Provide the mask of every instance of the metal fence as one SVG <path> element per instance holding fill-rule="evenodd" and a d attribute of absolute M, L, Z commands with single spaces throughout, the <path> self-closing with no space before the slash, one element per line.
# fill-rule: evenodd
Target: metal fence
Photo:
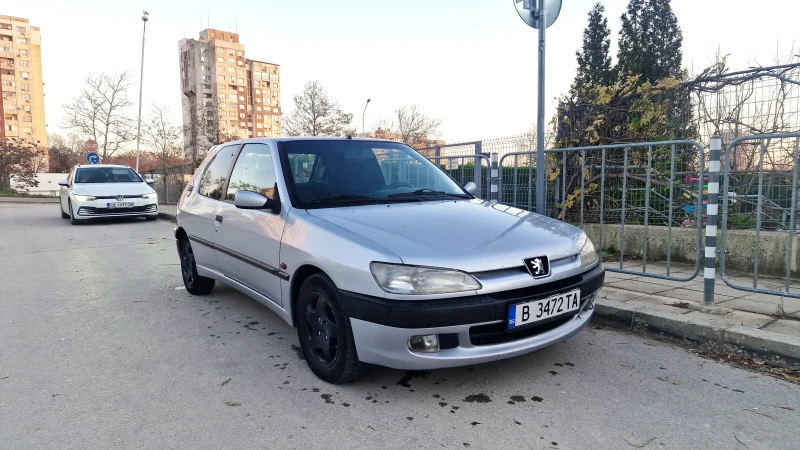
<path fill-rule="evenodd" d="M 152 187 L 157 192 L 160 202 L 167 202 L 165 203 L 177 202 L 184 188 L 194 172 L 194 167 L 192 163 L 164 168 L 154 169 L 142 171 L 141 175 L 146 178 L 152 178 L 155 182 Z"/>
<path fill-rule="evenodd" d="M 696 277 L 700 271 L 701 253 L 703 192 L 699 181 L 704 179 L 704 166 L 697 162 L 705 160 L 704 149 L 698 142 L 682 140 L 547 150 L 545 160 L 548 165 L 541 173 L 547 177 L 547 215 L 572 223 L 582 228 L 588 223 L 598 224 L 598 247 L 602 253 L 612 255 L 618 259 L 618 267 L 609 270 L 683 281 L 688 281 Z M 529 164 L 535 160 L 535 152 L 512 152 L 500 158 L 500 202 L 531 211 L 535 209 L 537 169 Z M 697 247 L 693 273 L 677 276 L 671 273 L 673 233 L 675 227 L 696 229 Z M 666 226 L 666 272 L 661 274 L 648 271 L 649 235 L 651 226 Z M 631 247 L 626 235 L 631 225 L 637 226 L 635 233 L 641 236 L 635 253 L 640 256 L 640 267 L 633 271 L 631 263 L 626 267 L 626 250 Z M 611 242 L 606 239 L 606 228 L 610 225 L 618 226 L 617 239 Z M 520 159 L 526 161 L 526 165 L 519 166 Z"/>

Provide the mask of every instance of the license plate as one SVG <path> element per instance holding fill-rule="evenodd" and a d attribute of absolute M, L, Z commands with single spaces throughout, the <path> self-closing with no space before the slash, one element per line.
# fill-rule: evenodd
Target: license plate
<path fill-rule="evenodd" d="M 131 202 L 116 202 L 114 203 L 107 203 L 107 208 L 111 209 L 116 208 L 124 208 L 133 207 L 135 203 Z"/>
<path fill-rule="evenodd" d="M 568 292 L 559 294 L 543 299 L 511 305 L 509 309 L 508 324 L 509 329 L 536 322 L 559 315 L 578 310 L 580 303 L 580 289 Z"/>

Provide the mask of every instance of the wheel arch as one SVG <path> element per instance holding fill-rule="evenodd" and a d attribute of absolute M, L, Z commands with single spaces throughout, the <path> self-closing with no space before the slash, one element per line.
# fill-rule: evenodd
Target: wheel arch
<path fill-rule="evenodd" d="M 299 296 L 299 292 L 301 287 L 306 280 L 313 275 L 319 273 L 326 273 L 320 268 L 311 264 L 305 264 L 297 269 L 291 277 L 290 286 L 290 298 L 291 312 L 292 326 L 297 327 L 297 307 L 296 307 Z"/>

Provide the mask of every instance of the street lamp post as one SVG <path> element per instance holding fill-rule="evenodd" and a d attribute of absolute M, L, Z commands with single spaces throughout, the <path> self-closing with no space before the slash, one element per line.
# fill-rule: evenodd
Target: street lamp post
<path fill-rule="evenodd" d="M 142 19 L 143 23 L 142 53 L 141 59 L 140 80 L 139 105 L 138 114 L 137 134 L 136 157 L 136 170 L 138 174 L 139 168 L 140 141 L 141 133 L 141 122 L 142 102 L 143 80 L 144 55 L 145 45 L 145 40 L 146 24 L 149 18 L 149 12 L 143 11 Z"/>
<path fill-rule="evenodd" d="M 366 104 L 364 110 L 362 114 L 362 134 L 366 133 L 365 132 L 365 122 L 364 117 L 365 119 L 365 114 L 367 107 L 369 104 L 371 100 L 372 99 L 367 99 Z"/>

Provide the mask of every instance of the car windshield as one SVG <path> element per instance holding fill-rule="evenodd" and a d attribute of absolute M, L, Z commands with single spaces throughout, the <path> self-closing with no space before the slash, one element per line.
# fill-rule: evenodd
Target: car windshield
<path fill-rule="evenodd" d="M 435 165 L 417 152 L 404 144 L 380 141 L 352 140 L 299 140 L 282 142 L 280 146 L 286 181 L 293 201 L 298 207 L 308 208 L 411 201 L 471 198 L 463 189 Z"/>
<path fill-rule="evenodd" d="M 143 182 L 139 175 L 133 169 L 124 167 L 95 167 L 93 168 L 79 168 L 76 173 L 75 178 L 75 183 L 120 183 Z"/>

